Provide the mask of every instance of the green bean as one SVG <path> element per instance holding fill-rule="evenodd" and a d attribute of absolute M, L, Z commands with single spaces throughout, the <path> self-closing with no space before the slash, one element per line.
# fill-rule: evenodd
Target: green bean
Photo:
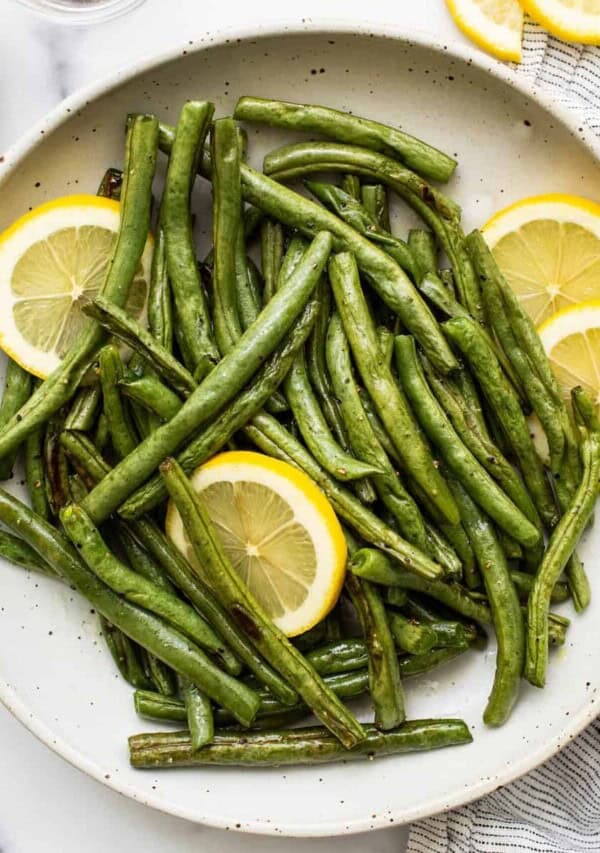
<path fill-rule="evenodd" d="M 211 131 L 212 187 L 213 193 L 213 312 L 215 337 L 222 355 L 226 354 L 240 338 L 242 331 L 236 300 L 236 255 L 234 248 L 242 228 L 242 205 L 240 179 L 241 154 L 236 124 L 230 117 L 215 121 Z"/>
<path fill-rule="evenodd" d="M 346 223 L 363 236 L 376 243 L 406 271 L 413 279 L 415 275 L 414 261 L 407 244 L 384 229 L 357 198 L 334 185 L 315 181 L 306 180 L 305 184 L 312 194 Z"/>
<path fill-rule="evenodd" d="M 173 587 L 168 579 L 161 570 L 142 549 L 122 523 L 117 528 L 116 532 L 118 544 L 122 547 L 131 567 L 137 572 L 155 583 L 169 593 L 176 594 Z M 144 649 L 140 649 L 141 656 L 146 670 L 151 680 L 161 695 L 171 697 L 176 693 L 177 686 L 174 673 L 169 667 L 153 655 Z M 237 675 L 242 669 L 236 660 L 231 661 L 232 656 L 228 654 L 228 650 L 224 650 L 222 660 L 226 670 L 233 675 Z M 229 665 L 233 662 L 233 666 Z"/>
<path fill-rule="evenodd" d="M 264 684 L 276 698 L 288 705 L 295 701 L 296 694 L 287 684 L 260 656 L 246 637 L 242 627 L 238 626 L 219 603 L 212 592 L 201 580 L 175 547 L 153 521 L 147 518 L 128 523 L 129 528 L 133 534 L 174 583 L 186 596 L 220 636 L 229 649 L 242 661 L 253 674 L 259 683 Z"/>
<path fill-rule="evenodd" d="M 163 421 L 169 421 L 183 405 L 181 398 L 158 378 L 155 374 L 146 373 L 144 376 L 128 375 L 118 381 L 118 388 L 128 398 L 140 404 L 149 411 L 155 413 Z"/>
<path fill-rule="evenodd" d="M 346 588 L 350 595 L 354 608 L 357 613 L 368 651 L 369 690 L 375 712 L 375 724 L 379 729 L 386 730 L 395 728 L 405 719 L 404 698 L 394 641 L 383 604 L 376 587 L 365 580 L 349 573 L 346 578 Z"/>
<path fill-rule="evenodd" d="M 474 557 L 466 534 L 460 523 L 456 524 L 450 524 L 439 511 L 422 488 L 410 477 L 405 478 L 407 490 L 430 519 L 432 523 L 425 522 L 426 533 L 430 547 L 435 547 L 435 533 L 431 534 L 436 527 L 439 534 L 459 557 L 466 575 L 471 571 L 474 564 Z M 452 574 L 458 574 L 455 570 Z"/>
<path fill-rule="evenodd" d="M 525 546 L 534 546 L 539 540 L 541 534 L 521 511 L 501 489 L 458 436 L 429 388 L 416 352 L 414 340 L 407 336 L 395 337 L 396 365 L 403 389 L 420 424 L 450 470 L 465 488 L 472 499 L 507 533 Z"/>
<path fill-rule="evenodd" d="M 528 614 L 527 649 L 525 668 L 525 678 L 536 686 L 543 687 L 545 682 L 548 653 L 547 631 L 549 606 L 552 592 L 569 557 L 575 548 L 591 516 L 599 492 L 600 462 L 600 427 L 593 404 L 581 388 L 577 387 L 571 392 L 573 408 L 581 436 L 580 446 L 583 469 L 583 477 L 570 505 L 553 531 L 541 564 L 535 577 L 529 599 Z"/>
<path fill-rule="evenodd" d="M 291 368 L 283 383 L 284 390 L 299 429 L 306 445 L 319 464 L 335 478 L 342 481 L 353 480 L 379 473 L 379 469 L 344 452 L 333 438 L 313 392 L 308 377 L 304 353 L 299 351 Z"/>
<path fill-rule="evenodd" d="M 119 671 L 124 679 L 135 688 L 144 690 L 152 686 L 152 681 L 146 673 L 138 656 L 141 649 L 123 633 L 102 616 L 100 617 L 101 632 L 110 653 Z"/>
<path fill-rule="evenodd" d="M 122 549 L 132 569 L 154 583 L 165 591 L 173 595 L 177 595 L 176 589 L 164 571 L 140 544 L 126 524 L 120 521 L 114 521 L 112 526 L 118 542 Z"/>
<path fill-rule="evenodd" d="M 60 509 L 68 503 L 69 497 L 68 471 L 65 453 L 61 443 L 61 436 L 64 426 L 64 416 L 60 413 L 56 413 L 47 423 L 44 439 L 43 454 L 43 461 L 46 474 L 45 480 L 48 500 L 52 514 L 57 516 Z"/>
<path fill-rule="evenodd" d="M 497 643 L 496 669 L 493 686 L 483 715 L 484 723 L 493 726 L 500 726 L 507 720 L 516 701 L 525 657 L 525 636 L 523 619 L 519 602 L 502 550 L 494 534 L 493 526 L 478 508 L 458 481 L 450 481 L 461 512 L 461 517 L 474 549 L 489 601 Z"/>
<path fill-rule="evenodd" d="M 99 366 L 103 400 L 103 410 L 107 420 L 113 448 L 119 458 L 123 458 L 137 446 L 138 441 L 127 411 L 124 406 L 117 384 L 122 377 L 123 367 L 117 348 L 112 345 L 108 345 L 99 352 Z"/>
<path fill-rule="evenodd" d="M 388 198 L 386 188 L 380 184 L 366 184 L 361 187 L 361 196 L 362 202 L 366 210 L 376 221 L 380 227 L 389 232 L 391 229 L 390 222 Z"/>
<path fill-rule="evenodd" d="M 469 311 L 459 302 L 455 298 L 445 285 L 437 274 L 435 270 L 424 269 L 419 284 L 419 289 L 433 304 L 437 309 L 445 314 L 450 318 L 460 316 L 469 316 Z"/>
<path fill-rule="evenodd" d="M 265 219 L 261 226 L 261 249 L 262 271 L 264 281 L 263 300 L 265 304 L 271 299 L 276 290 L 283 256 L 283 230 L 281 224 L 271 219 Z"/>
<path fill-rule="evenodd" d="M 437 644 L 437 634 L 428 626 L 409 619 L 398 612 L 388 612 L 388 619 L 391 631 L 397 646 L 401 649 L 410 654 L 423 654 L 428 652 L 434 648 Z"/>
<path fill-rule="evenodd" d="M 96 418 L 101 398 L 101 388 L 99 383 L 95 383 L 94 385 L 81 387 L 76 395 L 65 421 L 65 429 L 88 432 L 93 428 Z"/>
<path fill-rule="evenodd" d="M 332 260 L 329 267 L 330 278 L 337 306 L 361 376 L 388 433 L 405 464 L 406 468 L 427 493 L 450 523 L 458 523 L 458 512 L 444 480 L 435 467 L 433 460 L 403 397 L 389 369 L 383 362 L 380 355 L 375 331 L 361 287 L 356 263 L 350 254 L 337 254 Z"/>
<path fill-rule="evenodd" d="M 181 677 L 180 682 L 181 693 L 186 709 L 186 716 L 188 725 L 191 750 L 194 752 L 213 741 L 214 737 L 214 723 L 212 707 L 209 698 L 187 679 Z"/>
<path fill-rule="evenodd" d="M 156 466 L 170 453 L 176 450 L 190 435 L 234 398 L 283 338 L 306 304 L 321 274 L 331 249 L 331 236 L 323 232 L 313 242 L 295 272 L 285 285 L 274 295 L 257 320 L 245 333 L 230 353 L 222 359 L 188 399 L 180 411 L 166 424 L 160 427 L 112 470 L 84 501 L 84 508 L 97 523 L 105 519 L 139 486 L 152 474 Z"/>
<path fill-rule="evenodd" d="M 329 142 L 310 142 L 290 145 L 269 152 L 264 159 L 263 167 L 264 173 L 279 181 L 285 181 L 297 178 L 314 171 L 332 171 L 351 172 L 386 185 L 403 198 L 410 204 L 413 196 L 434 213 L 453 225 L 459 224 L 460 210 L 457 204 L 416 174 L 385 155 L 359 146 Z"/>
<path fill-rule="evenodd" d="M 176 692 L 176 677 L 172 670 L 158 658 L 141 648 L 139 650 L 145 671 L 158 692 L 162 695 L 168 697 L 172 697 Z"/>
<path fill-rule="evenodd" d="M 184 704 L 178 700 L 145 690 L 137 690 L 134 694 L 134 703 L 136 711 L 142 716 L 163 721 L 183 721 L 187 719 Z M 400 657 L 397 662 L 402 677 L 413 677 L 432 670 L 445 663 L 453 660 L 465 651 L 464 645 L 434 649 L 424 654 Z M 325 676 L 323 680 L 338 697 L 348 699 L 360 696 L 368 690 L 368 670 L 364 668 Z M 295 715 L 301 713 L 308 714 L 309 710 L 306 705 L 300 703 L 292 707 L 281 705 L 267 691 L 261 690 L 261 706 L 253 726 L 259 721 L 272 719 L 276 714 L 283 714 Z M 231 724 L 232 715 L 226 709 L 216 708 L 214 712 L 215 722 L 219 725 Z M 366 667 L 367 658 L 366 643 L 362 640 L 352 641 L 360 644 L 362 658 Z"/>
<path fill-rule="evenodd" d="M 383 471 L 373 478 L 373 483 L 380 498 L 396 520 L 401 534 L 411 543 L 426 551 L 428 542 L 424 523 L 417 506 L 403 487 L 366 416 L 354 379 L 348 344 L 339 315 L 335 314 L 330 321 L 326 345 L 326 356 L 334 392 L 339 402 L 352 447 L 357 457 Z"/>
<path fill-rule="evenodd" d="M 94 446 L 98 448 L 102 452 L 106 446 L 109 440 L 108 422 L 103 412 L 100 412 L 97 421 L 93 436 L 93 440 Z"/>
<path fill-rule="evenodd" d="M 489 267 L 491 261 L 491 267 L 494 274 L 494 280 L 501 293 L 510 326 L 521 349 L 526 353 L 533 368 L 550 393 L 560 413 L 560 418 L 565 437 L 565 455 L 561 469 L 560 483 L 566 483 L 568 493 L 562 496 L 563 509 L 572 493 L 576 489 L 581 473 L 581 463 L 579 457 L 577 432 L 563 398 L 562 393 L 551 367 L 539 336 L 531 318 L 523 308 L 502 274 L 500 274 L 492 256 L 486 246 L 485 241 L 475 234 L 470 234 L 469 245 L 471 252 L 476 251 Z M 563 489 L 559 488 L 559 499 Z"/>
<path fill-rule="evenodd" d="M 301 237 L 292 237 L 288 249 L 282 259 L 280 250 L 278 232 L 276 232 L 275 244 L 271 246 L 276 252 L 277 257 L 270 262 L 266 257 L 264 263 L 272 266 L 269 275 L 274 282 L 270 288 L 269 300 L 275 291 L 287 280 L 296 268 L 308 245 Z M 274 414 L 289 410 L 289 405 L 284 395 L 276 390 L 265 403 L 267 410 Z M 265 253 L 269 253 L 269 245 L 270 237 L 266 235 Z M 313 298 L 316 299 L 321 285 L 317 284 Z"/>
<path fill-rule="evenodd" d="M 26 481 L 32 509 L 47 521 L 50 517 L 50 508 L 46 491 L 46 478 L 43 461 L 44 456 L 44 427 L 38 427 L 26 437 L 24 460 Z"/>
<path fill-rule="evenodd" d="M 563 646 L 566 640 L 566 633 L 570 623 L 569 620 L 555 613 L 548 613 L 548 642 L 549 646 Z"/>
<path fill-rule="evenodd" d="M 196 437 L 178 456 L 178 461 L 187 473 L 191 473 L 195 468 L 225 445 L 232 435 L 245 425 L 271 396 L 285 376 L 299 347 L 302 346 L 312 327 L 317 313 L 314 303 L 309 303 L 282 344 L 265 363 L 261 369 L 255 376 L 252 384 L 235 399 L 229 408 Z M 167 494 L 162 478 L 157 475 L 129 498 L 122 506 L 120 512 L 125 518 L 136 518 L 160 504 Z"/>
<path fill-rule="evenodd" d="M 307 652 L 305 656 L 318 673 L 323 676 L 339 674 L 366 668 L 368 661 L 368 650 L 365 640 L 352 638 L 333 641 Z"/>
<path fill-rule="evenodd" d="M 487 311 L 497 336 L 521 381 L 530 402 L 542 425 L 548 441 L 552 471 L 555 476 L 555 485 L 561 512 L 565 510 L 577 486 L 580 468 L 577 440 L 569 414 L 534 326 L 515 298 L 497 265 L 481 234 L 474 230 L 464 243 L 483 284 L 482 291 Z M 589 583 L 578 556 L 574 552 L 567 565 L 567 573 L 576 608 L 583 609 L 590 601 Z"/>
<path fill-rule="evenodd" d="M 440 580 L 428 579 L 418 575 L 413 572 L 405 571 L 388 560 L 386 565 L 383 561 L 363 563 L 350 564 L 351 570 L 372 582 L 386 586 L 397 586 L 403 589 L 422 593 L 436 600 L 465 617 L 481 624 L 491 623 L 491 615 L 488 607 L 474 600 L 465 589 L 456 583 L 448 583 Z"/>
<path fill-rule="evenodd" d="M 443 217 L 420 197 L 413 193 L 407 193 L 404 199 L 429 227 L 436 237 L 451 264 L 453 281 L 460 301 L 468 310 L 471 316 L 482 324 L 485 320 L 481 300 L 479 285 L 470 261 L 463 244 L 464 235 L 458 221 L 451 221 Z"/>
<path fill-rule="evenodd" d="M 158 134 L 158 123 L 153 116 L 137 116 L 131 123 L 128 131 L 125 176 L 121 206 L 121 222 L 107 276 L 101 291 L 103 296 L 119 305 L 125 304 L 131 283 L 137 271 L 147 238 L 150 218 L 151 188 L 155 165 Z M 104 341 L 104 333 L 94 320 L 86 320 L 73 344 L 59 366 L 0 431 L 0 458 L 14 451 L 32 430 L 44 423 L 73 396 L 96 353 Z"/>
<path fill-rule="evenodd" d="M 555 526 L 557 519 L 557 512 L 541 462 L 533 445 L 527 423 L 515 394 L 504 375 L 496 358 L 475 321 L 467 318 L 455 318 L 444 323 L 444 328 L 447 334 L 463 353 L 474 373 L 492 409 L 500 422 L 513 451 L 519 462 L 524 479 L 540 517 L 551 528 Z"/>
<path fill-rule="evenodd" d="M 170 279 L 176 314 L 176 329 L 185 364 L 192 373 L 199 367 L 206 373 L 220 356 L 213 340 L 207 307 L 198 269 L 192 231 L 192 221 L 190 207 L 190 197 L 199 158 L 214 110 L 213 105 L 206 102 L 190 102 L 185 103 L 180 113 L 170 156 L 163 197 L 161 219 L 164 232 L 168 275 Z"/>
<path fill-rule="evenodd" d="M 520 477 L 495 444 L 479 431 L 478 422 L 472 415 L 472 407 L 462 396 L 454 384 L 438 376 L 425 358 L 421 360 L 430 387 L 461 440 L 479 462 L 494 478 L 503 490 L 535 526 L 541 530 L 541 521 L 529 494 L 525 488 Z"/>
<path fill-rule="evenodd" d="M 425 548 L 430 555 L 445 568 L 447 577 L 451 577 L 458 580 L 462 579 L 464 569 L 462 561 L 458 553 L 450 542 L 446 537 L 436 526 L 429 522 L 425 521 L 427 547 Z"/>
<path fill-rule="evenodd" d="M 60 436 L 60 442 L 78 473 L 93 484 L 101 480 L 109 471 L 110 467 L 97 451 L 92 441 L 83 433 L 63 430 Z"/>
<path fill-rule="evenodd" d="M 19 501 L 0 489 L 0 520 L 8 527 L 19 532 L 23 537 L 64 579 L 75 587 L 92 605 L 101 614 L 124 633 L 177 671 L 187 676 L 217 702 L 230 710 L 243 725 L 251 722 L 261 701 L 254 691 L 217 669 L 202 652 L 180 633 L 152 614 L 132 604 L 112 591 L 88 568 L 64 536 Z"/>
<path fill-rule="evenodd" d="M 452 377 L 452 381 L 458 391 L 459 399 L 463 400 L 465 404 L 465 411 L 470 413 L 470 419 L 476 426 L 481 435 L 489 439 L 490 435 L 486 420 L 486 415 L 489 414 L 489 410 L 484 414 L 483 406 L 479 392 L 472 375 L 463 365 L 462 368 L 455 372 Z"/>
<path fill-rule="evenodd" d="M 100 183 L 96 194 L 99 196 L 119 201 L 121 195 L 123 179 L 123 175 L 121 171 L 115 168 L 108 168 L 104 174 Z"/>
<path fill-rule="evenodd" d="M 168 277 L 165 239 L 163 227 L 159 217 L 159 222 L 156 231 L 148 298 L 148 327 L 154 338 L 168 351 L 172 351 L 173 345 L 173 310 L 171 289 Z"/>
<path fill-rule="evenodd" d="M 129 738 L 129 753 L 132 766 L 150 768 L 212 765 L 239 766 L 274 766 L 325 763 L 353 759 L 365 756 L 372 760 L 374 756 L 380 756 L 425 750 L 469 743 L 472 739 L 467 726 L 462 720 L 418 720 L 407 722 L 396 729 L 385 733 L 370 725 L 365 725 L 363 739 L 351 749 L 346 749 L 323 727 L 317 727 L 255 733 L 233 733 L 217 732 L 212 743 L 194 752 L 188 732 L 173 733 L 141 734 Z"/>
<path fill-rule="evenodd" d="M 362 386 L 357 386 L 357 388 L 362 406 L 368 422 L 379 443 L 385 451 L 389 458 L 400 466 L 401 462 L 400 456 L 385 429 L 375 410 L 373 403 L 367 391 Z"/>
<path fill-rule="evenodd" d="M 457 162 L 444 153 L 396 128 L 323 106 L 307 105 L 249 97 L 241 97 L 236 106 L 233 117 L 242 120 L 261 122 L 274 126 L 319 133 L 341 141 L 361 145 L 397 157 L 409 166 L 427 177 L 444 182 L 451 178 Z"/>
<path fill-rule="evenodd" d="M 522 600 L 527 600 L 531 592 L 534 582 L 534 577 L 529 573 L 518 571 L 513 569 L 510 573 L 513 584 Z M 569 589 L 567 584 L 557 580 L 557 582 L 552 590 L 550 600 L 551 602 L 560 603 L 569 599 L 570 595 Z"/>
<path fill-rule="evenodd" d="M 450 318 L 470 316 L 469 311 L 457 301 L 434 271 L 426 273 L 420 282 L 419 289 L 436 308 Z M 507 377 L 510 381 L 521 402 L 525 402 L 525 394 L 520 380 L 504 350 L 492 336 L 483 327 L 482 329 L 488 343 L 493 350 Z"/>
<path fill-rule="evenodd" d="M 333 394 L 326 364 L 326 340 L 331 312 L 331 290 L 326 279 L 322 278 L 317 287 L 315 294 L 319 304 L 319 309 L 314 328 L 307 342 L 306 351 L 307 368 L 312 386 L 328 423 L 333 432 L 343 449 L 348 450 L 348 439 L 336 399 Z"/>
<path fill-rule="evenodd" d="M 297 425 L 306 445 L 317 461 L 335 478 L 344 481 L 359 479 L 377 473 L 378 469 L 354 457 L 340 446 L 332 436 L 325 417 L 310 383 L 305 355 L 300 349 L 283 383 L 286 396 Z M 313 371 L 318 377 L 325 399 L 331 400 L 326 384 L 324 369 L 320 356 L 313 355 Z M 280 286 L 285 283 L 285 278 L 296 256 L 296 248 L 292 245 L 292 259 L 286 257 L 285 265 L 280 272 Z M 322 294 L 323 286 L 320 282 L 318 292 Z"/>
<path fill-rule="evenodd" d="M 503 350 L 509 359 L 525 391 L 528 400 L 541 423 L 548 440 L 550 455 L 551 469 L 555 475 L 559 474 L 565 448 L 565 439 L 561 423 L 561 412 L 551 394 L 537 374 L 528 356 L 519 346 L 504 308 L 503 296 L 496 279 L 501 275 L 492 255 L 479 232 L 475 231 L 465 240 L 465 245 L 480 280 L 482 296 L 487 318 Z"/>
<path fill-rule="evenodd" d="M 246 256 L 246 245 L 243 228 L 239 227 L 235 245 L 235 261 L 236 295 L 237 310 L 241 326 L 244 331 L 254 322 L 260 312 L 262 302 L 261 289 L 259 285 L 260 277 L 253 262 Z"/>
<path fill-rule="evenodd" d="M 422 595 L 409 594 L 404 590 L 398 587 L 386 587 L 386 600 L 389 604 L 390 593 L 397 591 L 403 594 L 405 598 L 405 602 L 401 605 L 406 615 L 418 621 L 432 623 L 445 618 L 450 618 L 451 611 L 444 605 L 439 602 L 434 606 L 431 601 L 424 602 Z M 486 602 L 486 597 L 484 593 L 477 593 L 475 597 L 471 596 L 474 600 Z"/>
<path fill-rule="evenodd" d="M 470 253 L 487 271 L 488 275 L 492 274 L 495 282 L 501 292 L 512 329 L 521 347 L 528 355 L 537 373 L 547 387 L 552 393 L 556 400 L 562 400 L 562 394 L 549 362 L 548 358 L 533 322 L 520 303 L 504 277 L 499 271 L 482 235 L 473 231 L 467 240 Z M 577 444 L 576 434 L 573 439 L 573 443 Z"/>
<path fill-rule="evenodd" d="M 226 645 L 218 632 L 223 626 L 230 628 L 222 611 L 209 593 L 190 577 L 190 572 L 176 550 L 172 548 L 164 536 L 151 521 L 146 520 L 127 525 L 119 521 L 114 524 L 119 543 L 126 555 L 133 569 L 171 596 L 176 595 L 175 589 L 169 577 L 184 591 L 191 602 L 204 617 L 209 625 L 218 626 L 209 630 L 209 640 L 217 649 L 220 660 L 229 674 L 238 675 L 240 671 L 239 661 Z M 81 459 L 87 471 L 94 471 L 94 468 L 108 470 L 109 466 L 98 455 L 94 456 L 93 449 L 89 449 L 86 460 Z M 275 681 L 272 689 L 277 689 L 280 683 Z M 93 480 L 99 479 L 96 473 Z M 263 668 L 259 666 L 258 671 L 262 672 Z"/>
<path fill-rule="evenodd" d="M 11 563 L 27 570 L 56 577 L 56 573 L 40 555 L 23 540 L 3 530 L 0 530 L 0 556 Z"/>
<path fill-rule="evenodd" d="M 433 316 L 410 281 L 394 261 L 376 246 L 338 218 L 314 203 L 245 165 L 241 164 L 242 192 L 244 197 L 287 225 L 309 236 L 326 227 L 333 234 L 335 250 L 351 251 L 355 256 L 360 269 L 368 278 L 369 282 L 388 306 L 399 315 L 403 324 L 417 339 L 430 359 L 441 372 L 446 373 L 456 368 L 456 361 L 443 337 Z"/>
<path fill-rule="evenodd" d="M 384 587 L 384 599 L 386 603 L 395 607 L 404 607 L 408 601 L 408 595 L 405 590 L 398 587 Z"/>
<path fill-rule="evenodd" d="M 122 563 L 112 554 L 97 530 L 85 513 L 78 505 L 72 504 L 61 512 L 61 521 L 66 531 L 86 563 L 106 585 L 133 603 L 159 615 L 205 650 L 222 656 L 224 649 L 222 642 L 209 625 L 196 611 L 159 585 L 145 577 L 136 573 Z"/>
<path fill-rule="evenodd" d="M 12 359 L 8 357 L 6 367 L 4 388 L 0 405 L 0 432 L 17 414 L 31 396 L 33 378 L 29 373 Z M 7 480 L 11 475 L 19 447 L 15 447 L 0 458 L 0 480 Z"/>
<path fill-rule="evenodd" d="M 523 549 L 519 543 L 503 531 L 501 529 L 496 531 L 496 536 L 507 560 L 510 561 L 520 561 L 523 557 Z"/>
<path fill-rule="evenodd" d="M 477 630 L 475 626 L 454 621 L 446 620 L 437 620 L 428 624 L 435 635 L 435 644 L 436 648 L 448 648 L 465 649 L 473 645 L 477 637 Z"/>
<path fill-rule="evenodd" d="M 139 716 L 153 720 L 168 721 L 187 722 L 187 713 L 185 705 L 182 701 L 176 698 L 166 697 L 157 692 L 143 689 L 138 689 L 133 693 L 134 701 L 134 707 Z"/>
<path fill-rule="evenodd" d="M 412 255 L 418 278 L 418 284 L 426 276 L 430 274 L 436 275 L 438 266 L 437 251 L 434 237 L 432 233 L 422 229 L 410 229 L 408 236 L 408 247 Z"/>
<path fill-rule="evenodd" d="M 187 396 L 198 386 L 190 372 L 145 329 L 140 324 L 133 320 L 121 309 L 98 296 L 94 302 L 84 306 L 83 310 L 86 315 L 95 318 L 99 324 L 116 337 L 122 340 L 138 352 L 147 363 L 177 391 Z"/>
<path fill-rule="evenodd" d="M 252 422 L 244 430 L 247 435 L 263 452 L 286 461 L 303 470 L 315 481 L 331 502 L 337 514 L 349 524 L 364 540 L 389 553 L 409 570 L 428 578 L 435 578 L 442 574 L 442 568 L 424 553 L 404 540 L 363 505 L 349 492 L 331 478 L 327 474 L 304 448 L 285 428 L 269 415 L 261 414 L 253 418 Z"/>
<path fill-rule="evenodd" d="M 347 174 L 343 176 L 341 190 L 359 202 L 361 198 L 361 185 L 359 177 L 353 174 Z"/>
<path fill-rule="evenodd" d="M 326 686 L 301 654 L 263 612 L 232 567 L 197 495 L 182 471 L 172 459 L 161 466 L 161 471 L 172 499 L 180 513 L 187 535 L 196 557 L 205 570 L 216 593 L 227 610 L 244 628 L 250 640 L 265 658 L 302 697 L 313 711 L 347 748 L 359 742 L 363 736 L 361 726 Z"/>
<path fill-rule="evenodd" d="M 329 642 L 342 639 L 343 635 L 341 616 L 339 605 L 339 603 L 334 606 L 325 619 L 325 640 Z"/>
<path fill-rule="evenodd" d="M 306 652 L 316 648 L 321 643 L 325 641 L 326 635 L 326 624 L 324 619 L 322 621 L 306 632 L 291 639 L 293 643 L 299 650 Z"/>

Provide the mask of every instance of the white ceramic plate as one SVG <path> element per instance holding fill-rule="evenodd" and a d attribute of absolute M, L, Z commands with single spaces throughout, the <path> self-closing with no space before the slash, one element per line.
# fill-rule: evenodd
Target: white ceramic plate
<path fill-rule="evenodd" d="M 346 765 L 262 770 L 210 769 L 155 772 L 131 770 L 127 762 L 126 736 L 155 726 L 139 722 L 132 708 L 130 688 L 117 675 L 99 636 L 97 618 L 78 596 L 56 583 L 3 565 L 0 604 L 0 694 L 3 701 L 30 730 L 76 766 L 128 796 L 175 815 L 219 827 L 270 834 L 317 835 L 350 833 L 410 821 L 472 800 L 512 780 L 552 755 L 595 716 L 600 674 L 600 624 L 596 605 L 572 623 L 566 646 L 552 657 L 548 687 L 542 692 L 526 686 L 511 721 L 500 730 L 485 730 L 480 719 L 493 674 L 494 650 L 465 656 L 453 665 L 406 684 L 410 717 L 463 716 L 472 728 L 474 743 L 468 747 Z M 431 45 L 424 36 L 410 41 L 394 31 L 349 31 L 348 24 L 334 24 L 329 30 L 279 31 L 257 35 L 233 33 L 198 44 L 135 69 L 66 102 L 4 158 L 1 195 L 0 224 L 2 228 L 34 204 L 68 192 L 94 192 L 105 167 L 121 163 L 124 119 L 129 111 L 150 110 L 172 122 L 185 98 L 214 99 L 219 115 L 230 112 L 238 96 L 244 93 L 334 105 L 402 126 L 459 157 L 460 169 L 449 190 L 464 206 L 467 229 L 483 223 L 492 211 L 524 195 L 549 192 L 574 192 L 600 199 L 600 174 L 594 142 L 585 143 L 575 118 L 561 113 L 547 100 L 512 81 L 508 71 L 477 53 L 447 45 Z M 251 159 L 259 161 L 263 148 L 283 138 L 277 134 L 250 131 Z M 582 549 L 594 581 L 598 560 L 591 557 L 600 543 L 596 527 Z M 207 186 L 200 187 L 200 207 L 207 205 Z M 200 232 L 209 219 L 200 212 Z"/>

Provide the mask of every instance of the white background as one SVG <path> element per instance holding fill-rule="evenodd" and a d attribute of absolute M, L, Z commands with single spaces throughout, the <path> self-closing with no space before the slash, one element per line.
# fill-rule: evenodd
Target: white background
<path fill-rule="evenodd" d="M 372 23 L 403 25 L 406 29 L 426 31 L 440 39 L 463 40 L 446 11 L 444 0 L 342 0 L 303 0 L 300 5 L 271 0 L 148 0 L 138 9 L 122 18 L 88 28 L 72 27 L 45 20 L 11 0 L 0 0 L 0 153 L 65 96 L 123 66 L 225 26 L 258 28 L 281 20 L 292 21 L 352 19 L 365 23 L 365 11 Z M 126 799 L 81 774 L 42 745 L 0 706 L 0 853 L 130 853 L 164 851 L 215 853 L 305 853 L 342 853 L 404 853 L 407 831 L 403 828 L 338 839 L 299 840 L 237 835 L 198 826 L 158 813 Z"/>

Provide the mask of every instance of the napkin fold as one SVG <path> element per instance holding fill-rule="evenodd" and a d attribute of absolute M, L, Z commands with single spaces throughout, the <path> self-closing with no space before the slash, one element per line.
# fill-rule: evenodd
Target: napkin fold
<path fill-rule="evenodd" d="M 600 723 L 598 719 L 567 747 L 545 764 L 518 780 L 469 805 L 414 823 L 410 831 L 407 853 L 571 853 L 600 853 Z M 569 44 L 551 36 L 534 22 L 527 20 L 525 26 L 522 64 L 513 66 L 516 75 L 526 79 L 530 84 L 551 94 L 556 102 L 575 111 L 585 128 L 600 135 L 600 47 Z"/>

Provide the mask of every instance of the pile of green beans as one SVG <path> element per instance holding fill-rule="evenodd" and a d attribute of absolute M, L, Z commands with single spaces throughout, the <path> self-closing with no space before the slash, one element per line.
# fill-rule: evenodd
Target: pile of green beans
<path fill-rule="evenodd" d="M 600 428 L 593 405 L 578 387 L 568 407 L 531 322 L 516 300 L 479 232 L 464 236 L 459 206 L 431 181 L 447 182 L 457 165 L 450 156 L 396 128 L 327 107 L 242 97 L 231 116 L 216 119 L 209 101 L 188 101 L 173 128 L 146 114 L 128 119 L 123 172 L 107 170 L 98 194 L 121 199 L 121 223 L 106 281 L 96 299 L 84 305 L 81 331 L 59 368 L 41 383 L 10 360 L 0 407 L 0 479 L 8 479 L 22 451 L 30 508 L 0 488 L 0 556 L 22 569 L 68 583 L 96 608 L 109 654 L 134 692 L 135 708 L 142 718 L 188 728 L 130 737 L 130 760 L 134 767 L 303 764 L 467 744 L 471 733 L 461 720 L 405 720 L 405 681 L 484 647 L 490 630 L 497 639 L 496 668 L 483 718 L 489 726 L 503 725 L 517 704 L 522 676 L 541 688 L 546 680 L 550 646 L 564 643 L 570 620 L 549 608 L 570 601 L 580 610 L 590 602 L 589 584 L 576 550 L 597 498 L 600 474 Z M 188 478 L 196 467 L 227 446 L 256 449 L 304 471 L 324 493 L 343 525 L 349 554 L 345 584 L 336 608 L 310 630 L 292 640 L 281 632 L 238 575 L 213 520 Z M 268 153 L 261 173 L 245 163 L 247 136 L 240 121 L 310 133 L 312 138 Z M 128 316 L 127 299 L 151 226 L 155 235 L 146 324 Z M 194 184 L 199 172 L 212 186 L 212 247 L 200 265 L 194 231 Z M 169 499 L 181 516 L 191 551 L 181 554 L 159 526 Z M 392 193 L 419 215 L 425 225 L 399 236 L 389 210 Z M 535 450 L 525 415 L 535 411 L 549 440 L 548 468 Z M 163 195 L 152 214 L 152 188 L 159 149 L 168 156 Z M 348 703 L 366 694 L 373 707 L 373 724 L 361 724 Z M 285 184 L 302 177 L 316 202 Z M 323 727 L 285 728 L 314 714 Z M 442 251 L 452 268 L 438 269 Z"/>

